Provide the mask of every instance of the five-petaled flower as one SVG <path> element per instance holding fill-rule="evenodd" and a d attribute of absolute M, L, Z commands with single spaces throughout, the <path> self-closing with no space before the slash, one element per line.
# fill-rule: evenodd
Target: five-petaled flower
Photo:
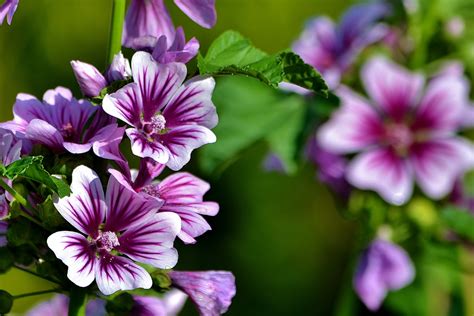
<path fill-rule="evenodd" d="M 84 166 L 79 166 L 73 171 L 71 188 L 72 194 L 55 202 L 55 206 L 61 215 L 80 232 L 60 231 L 53 234 L 47 239 L 47 244 L 68 267 L 68 278 L 78 286 L 85 287 L 91 284 L 95 279 L 99 289 L 104 295 L 109 295 L 119 290 L 132 290 L 138 288 L 149 289 L 152 285 L 152 279 L 146 270 L 132 261 L 149 264 L 160 269 L 170 269 L 176 264 L 178 256 L 173 246 L 174 239 L 180 230 L 180 220 L 177 215 L 169 212 L 157 212 L 161 204 L 156 200 L 144 199 L 130 187 L 125 186 L 117 181 L 113 175 L 110 177 L 105 198 L 100 180 L 95 172 Z"/>
<path fill-rule="evenodd" d="M 346 173 L 347 180 L 354 186 L 361 189 L 369 189 L 377 192 L 389 203 L 400 205 L 408 201 L 412 194 L 415 180 L 425 194 L 434 199 L 444 198 L 451 191 L 457 178 L 474 166 L 474 150 L 471 142 L 455 135 L 464 120 L 463 116 L 469 106 L 469 84 L 463 76 L 447 74 L 438 76 L 431 80 L 424 91 L 424 79 L 422 75 L 412 73 L 381 57 L 375 57 L 364 66 L 362 72 L 362 81 L 372 101 L 369 101 L 345 87 L 341 87 L 337 92 L 342 101 L 342 106 L 318 132 L 318 140 L 323 149 L 339 154 L 360 153 L 349 163 Z"/>
<path fill-rule="evenodd" d="M 131 141 L 133 154 L 143 158 L 149 157 L 159 163 L 165 164 L 173 170 L 179 170 L 191 159 L 191 151 L 207 143 L 212 143 L 216 141 L 216 137 L 210 129 L 216 126 L 218 120 L 215 107 L 211 99 L 215 83 L 213 77 L 197 77 L 183 83 L 185 79 L 187 70 L 185 65 L 181 63 L 159 64 L 148 52 L 136 52 L 132 59 L 132 73 L 134 82 L 127 85 L 116 92 L 106 96 L 103 101 L 103 109 L 109 114 L 127 123 L 134 127 L 125 130 Z"/>

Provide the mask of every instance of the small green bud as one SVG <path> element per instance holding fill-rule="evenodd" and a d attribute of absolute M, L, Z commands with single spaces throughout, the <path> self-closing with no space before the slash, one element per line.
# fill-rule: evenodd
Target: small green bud
<path fill-rule="evenodd" d="M 13 305 L 14 298 L 13 297 L 11 294 L 3 290 L 0 290 L 0 314 L 2 315 L 6 314 L 10 312 Z"/>

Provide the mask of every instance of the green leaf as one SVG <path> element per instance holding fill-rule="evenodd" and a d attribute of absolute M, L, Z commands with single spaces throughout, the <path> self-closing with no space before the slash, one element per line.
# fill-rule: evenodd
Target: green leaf
<path fill-rule="evenodd" d="M 40 241 L 39 237 L 41 237 L 41 233 L 38 229 L 36 225 L 24 218 L 18 218 L 17 220 L 10 222 L 8 227 L 7 236 L 8 244 L 14 246 L 18 246 L 25 245 Z"/>
<path fill-rule="evenodd" d="M 133 298 L 131 294 L 127 293 L 123 293 L 113 298 L 113 300 L 109 300 L 106 305 L 107 315 L 117 316 L 121 316 L 130 315 L 130 313 L 135 303 Z"/>
<path fill-rule="evenodd" d="M 5 247 L 1 247 L 3 248 L 0 248 L 0 274 L 6 273 L 13 265 L 14 263 L 14 259 L 13 255 L 9 249 Z"/>
<path fill-rule="evenodd" d="M 210 47 L 205 57 L 198 55 L 198 66 L 199 70 L 202 75 L 242 75 L 255 78 L 266 84 L 275 88 L 282 82 L 292 83 L 320 94 L 327 95 L 328 89 L 320 74 L 311 66 L 307 64 L 297 55 L 291 52 L 283 52 L 273 55 L 269 55 L 253 46 L 251 42 L 240 34 L 234 31 L 227 31 L 217 38 Z"/>
<path fill-rule="evenodd" d="M 11 294 L 3 290 L 0 290 L 0 314 L 3 315 L 9 313 L 13 305 L 14 298 L 13 297 Z"/>
<path fill-rule="evenodd" d="M 38 216 L 42 223 L 48 228 L 56 228 L 61 226 L 65 224 L 65 222 L 63 218 L 56 209 L 53 203 L 51 196 L 49 196 L 45 201 L 37 206 Z"/>
<path fill-rule="evenodd" d="M 220 122 L 213 131 L 217 134 L 218 142 L 205 146 L 200 152 L 200 161 L 202 169 L 209 174 L 220 171 L 234 159 L 242 151 L 258 141 L 263 139 L 287 123 L 288 118 L 301 112 L 305 105 L 303 99 L 297 95 L 288 95 L 269 88 L 253 79 L 242 77 L 230 77 L 219 80 L 212 99 L 216 105 L 219 116 Z"/>
<path fill-rule="evenodd" d="M 40 183 L 44 185 L 61 196 L 69 195 L 69 187 L 62 180 L 55 177 L 49 174 L 44 168 L 42 163 L 44 158 L 41 156 L 29 156 L 16 161 L 6 167 L 2 167 L 0 170 L 1 175 L 10 179 L 14 180 L 18 177 L 23 177 Z"/>
<path fill-rule="evenodd" d="M 457 207 L 452 206 L 444 209 L 441 213 L 441 217 L 442 221 L 448 228 L 452 230 L 459 235 L 470 240 L 470 241 L 474 241 L 474 217 L 469 211 L 456 208 Z"/>

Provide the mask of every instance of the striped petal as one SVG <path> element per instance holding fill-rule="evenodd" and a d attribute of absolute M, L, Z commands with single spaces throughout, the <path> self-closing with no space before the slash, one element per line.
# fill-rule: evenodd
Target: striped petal
<path fill-rule="evenodd" d="M 212 28 L 216 24 L 217 20 L 217 15 L 215 7 L 215 0 L 174 0 L 175 3 L 188 17 L 201 26 L 207 28 Z"/>
<path fill-rule="evenodd" d="M 120 89 L 116 92 L 106 96 L 103 101 L 102 106 L 103 110 L 108 114 L 125 122 L 130 125 L 134 126 L 138 126 L 140 123 L 140 117 L 142 110 L 142 99 L 138 85 L 135 83 L 130 83 Z"/>
<path fill-rule="evenodd" d="M 139 157 L 144 158 L 150 158 L 159 163 L 164 164 L 169 161 L 169 150 L 163 144 L 158 141 L 148 139 L 142 132 L 134 128 L 126 129 L 126 133 L 129 138 L 131 142 L 133 154 Z"/>

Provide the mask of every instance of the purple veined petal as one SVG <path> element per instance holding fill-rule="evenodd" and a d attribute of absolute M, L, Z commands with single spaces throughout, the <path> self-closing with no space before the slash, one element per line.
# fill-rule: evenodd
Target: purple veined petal
<path fill-rule="evenodd" d="M 181 218 L 181 230 L 177 236 L 186 244 L 193 244 L 197 242 L 195 238 L 200 236 L 211 229 L 211 227 L 205 219 L 199 214 L 193 211 L 189 211 L 184 208 L 176 208 L 176 211 L 172 210 Z M 163 210 L 161 211 L 172 211 L 170 210 Z"/>
<path fill-rule="evenodd" d="M 469 83 L 464 76 L 443 75 L 436 78 L 429 83 L 425 94 L 419 106 L 416 110 L 415 119 L 413 126 L 414 130 L 429 131 L 438 134 L 445 132 L 455 132 L 461 126 L 465 113 L 465 109 L 469 104 Z"/>
<path fill-rule="evenodd" d="M 0 221 L 4 219 L 8 216 L 9 212 L 9 204 L 4 193 L 0 194 Z"/>
<path fill-rule="evenodd" d="M 383 277 L 385 283 L 388 288 L 392 290 L 399 290 L 412 282 L 415 276 L 415 270 L 408 254 L 405 250 L 397 245 L 391 243 L 383 240 L 378 240 L 376 246 L 380 248 L 385 248 L 380 250 L 384 254 L 383 261 L 384 270 Z"/>
<path fill-rule="evenodd" d="M 416 105 L 422 91 L 424 83 L 424 78 L 421 74 L 412 73 L 405 69 L 388 60 L 383 57 L 374 57 L 365 64 L 361 73 L 361 77 L 367 92 L 375 103 L 378 106 L 393 120 L 398 122 L 402 120 L 411 108 Z"/>
<path fill-rule="evenodd" d="M 133 227 L 146 222 L 158 211 L 157 202 L 153 199 L 146 199 L 132 189 L 131 186 L 120 181 L 121 177 L 119 177 L 120 173 L 109 170 L 111 173 L 108 184 L 106 196 L 107 211 L 104 231 L 119 232 Z"/>
<path fill-rule="evenodd" d="M 342 154 L 356 152 L 366 148 L 377 143 L 384 133 L 384 129 L 382 120 L 376 111 L 369 105 L 368 101 L 345 87 L 341 87 L 336 93 L 341 99 L 341 107 L 332 115 L 331 119 L 320 128 L 317 134 L 317 138 L 318 142 L 323 149 L 336 154 Z"/>
<path fill-rule="evenodd" d="M 172 278 L 173 285 L 187 294 L 195 304 L 201 316 L 218 316 L 225 313 L 228 309 L 232 300 L 236 293 L 235 278 L 231 272 L 223 271 L 210 271 L 196 272 L 172 271 L 168 274 Z"/>
<path fill-rule="evenodd" d="M 211 130 L 205 127 L 197 125 L 184 125 L 173 128 L 165 134 L 160 137 L 164 145 L 169 151 L 169 159 L 166 165 L 171 169 L 175 171 L 181 169 L 184 165 L 190 161 L 192 151 L 206 144 L 213 143 L 216 141 L 216 136 Z"/>
<path fill-rule="evenodd" d="M 126 130 L 126 133 L 129 138 L 131 142 L 132 149 L 132 153 L 137 156 L 143 158 L 150 158 L 158 163 L 162 164 L 166 164 L 170 158 L 170 154 L 168 149 L 163 144 L 158 141 L 154 140 L 150 140 L 138 130 L 134 128 L 130 128 Z"/>
<path fill-rule="evenodd" d="M 427 142 L 413 145 L 410 152 L 410 162 L 412 163 L 417 182 L 426 195 L 434 199 L 438 199 L 442 198 L 451 192 L 458 177 L 463 175 L 464 172 L 474 168 L 474 145 L 468 141 L 458 137 L 454 137 L 449 139 L 432 140 Z"/>
<path fill-rule="evenodd" d="M 140 167 L 133 184 L 135 190 L 139 190 L 145 186 L 150 184 L 153 180 L 161 174 L 165 167 L 166 166 L 148 158 L 144 158 L 146 159 L 141 159 L 140 163 Z"/>
<path fill-rule="evenodd" d="M 179 89 L 169 102 L 163 112 L 163 115 L 166 119 L 166 126 L 170 128 L 187 124 L 195 124 L 204 126 L 210 129 L 216 126 L 218 122 L 218 118 L 215 107 L 212 101 L 212 95 L 215 85 L 215 80 L 211 77 L 204 78 L 202 77 L 197 77 L 184 83 Z"/>
<path fill-rule="evenodd" d="M 174 0 L 175 3 L 188 17 L 201 26 L 205 28 L 212 28 L 216 24 L 217 20 L 217 15 L 215 7 L 215 0 Z"/>
<path fill-rule="evenodd" d="M 88 143 L 89 144 L 81 144 L 69 142 L 64 142 L 63 145 L 64 148 L 69 152 L 73 154 L 82 154 L 87 152 L 92 148 L 92 144 Z"/>
<path fill-rule="evenodd" d="M 158 38 L 163 35 L 170 39 L 174 37 L 174 27 L 170 16 L 162 0 L 150 0 L 146 1 L 142 0 L 132 0 L 127 11 L 123 32 L 122 42 L 125 47 L 134 48 L 134 41 L 139 38 L 148 37 Z"/>
<path fill-rule="evenodd" d="M 79 61 L 71 61 L 71 65 L 75 76 L 78 83 L 83 94 L 88 97 L 94 97 L 99 95 L 102 90 L 108 85 L 107 81 L 103 75 L 93 65 Z"/>
<path fill-rule="evenodd" d="M 176 214 L 168 212 L 159 212 L 146 222 L 125 231 L 119 238 L 120 245 L 118 250 L 135 261 L 148 264 L 161 269 L 170 269 L 174 267 L 178 260 L 178 255 L 177 250 L 173 247 L 173 243 L 177 235 L 181 229 L 181 220 Z"/>
<path fill-rule="evenodd" d="M 99 289 L 104 295 L 110 295 L 120 290 L 133 290 L 139 288 L 150 289 L 152 285 L 152 279 L 148 272 L 143 268 L 137 265 L 129 259 L 123 257 L 115 256 L 108 254 L 103 254 L 98 261 L 96 268 L 96 282 Z"/>
<path fill-rule="evenodd" d="M 27 312 L 26 316 L 63 316 L 68 315 L 69 302 L 69 298 L 65 295 L 60 294 L 55 296 L 51 299 L 40 303 Z"/>
<path fill-rule="evenodd" d="M 99 157 L 106 159 L 117 161 L 121 161 L 125 159 L 120 152 L 119 146 L 123 138 L 125 128 L 119 128 L 117 124 L 111 124 L 101 128 L 98 132 L 90 141 L 92 145 L 94 153 Z"/>
<path fill-rule="evenodd" d="M 59 86 L 58 88 L 48 90 L 44 93 L 43 97 L 43 101 L 49 104 L 50 105 L 54 105 L 59 103 L 63 103 L 66 101 L 70 101 L 74 98 L 73 97 L 71 90 L 67 88 Z"/>
<path fill-rule="evenodd" d="M 104 195 L 101 182 L 99 178 L 95 172 L 86 166 L 79 166 L 74 169 L 72 176 L 71 191 L 71 195 L 57 200 L 54 204 L 56 208 L 63 218 L 80 231 L 94 238 L 98 236 L 99 227 L 102 223 L 104 219 L 106 211 L 106 207 Z"/>
<path fill-rule="evenodd" d="M 36 143 L 39 143 L 56 150 L 62 149 L 64 140 L 61 134 L 57 129 L 47 122 L 43 120 L 39 119 L 33 119 L 26 128 L 25 132 L 25 136 L 30 140 Z"/>
<path fill-rule="evenodd" d="M 172 289 L 166 293 L 162 299 L 168 313 L 168 315 L 166 316 L 176 316 L 181 311 L 185 304 L 188 297 L 185 293 L 179 290 L 175 289 Z"/>
<path fill-rule="evenodd" d="M 187 295 L 177 289 L 173 289 L 168 292 L 161 298 L 154 297 L 150 296 L 133 296 L 135 304 L 131 312 L 132 315 L 139 316 L 177 316 L 184 306 L 187 299 Z"/>
<path fill-rule="evenodd" d="M 130 83 L 120 89 L 116 92 L 105 96 L 102 105 L 103 110 L 108 114 L 125 122 L 133 126 L 138 126 L 140 123 L 140 116 L 142 112 L 142 99 L 140 89 L 136 83 Z"/>
<path fill-rule="evenodd" d="M 60 231 L 49 236 L 47 240 L 48 247 L 53 251 L 57 258 L 61 260 L 64 264 L 68 266 L 68 271 L 67 276 L 73 283 L 80 287 L 85 287 L 91 284 L 95 278 L 95 271 L 97 267 L 97 259 L 94 252 L 90 247 L 89 243 L 84 236 L 76 232 Z"/>
<path fill-rule="evenodd" d="M 162 35 L 157 39 L 152 52 L 152 56 L 153 58 L 161 63 L 164 63 L 164 57 L 168 49 L 168 42 L 166 36 Z"/>
<path fill-rule="evenodd" d="M 154 115 L 159 111 L 168 103 L 172 96 L 176 93 L 186 77 L 187 72 L 186 65 L 178 63 L 159 64 L 149 53 L 141 51 L 134 54 L 132 58 L 132 72 L 134 80 L 137 83 L 141 93 L 143 105 L 143 120 L 149 122 Z"/>
<path fill-rule="evenodd" d="M 118 52 L 114 57 L 111 64 L 106 73 L 105 76 L 108 82 L 112 82 L 120 80 L 124 80 L 132 76 L 130 64 L 128 60 L 123 56 L 122 52 Z"/>
<path fill-rule="evenodd" d="M 14 135 L 7 131 L 0 130 L 0 155 L 1 163 L 6 166 L 15 161 L 20 159 L 22 146 L 22 141 L 15 140 Z"/>
<path fill-rule="evenodd" d="M 15 12 L 18 6 L 19 0 L 6 0 L 0 7 L 0 25 L 2 25 L 4 21 L 5 18 L 7 18 L 7 22 L 10 26 Z"/>
<path fill-rule="evenodd" d="M 203 202 L 203 196 L 210 188 L 210 184 L 186 172 L 180 172 L 170 175 L 158 184 L 159 193 L 160 197 L 164 199 L 169 203 L 177 204 L 184 203 Z"/>
<path fill-rule="evenodd" d="M 362 153 L 355 157 L 349 164 L 347 168 L 346 177 L 349 183 L 360 189 L 375 190 L 383 199 L 392 204 L 401 205 L 407 202 L 412 194 L 414 181 L 414 177 L 412 169 L 405 159 L 396 155 L 391 149 L 380 148 Z"/>
<path fill-rule="evenodd" d="M 13 109 L 15 120 L 18 124 L 25 127 L 31 120 L 36 119 L 40 119 L 48 121 L 50 107 L 46 107 L 43 103 L 33 96 L 28 94 L 21 93 L 17 95 L 15 103 Z"/>
<path fill-rule="evenodd" d="M 168 63 L 175 62 L 186 63 L 196 56 L 199 50 L 200 45 L 197 39 L 193 38 L 187 43 L 185 41 L 185 36 L 182 27 L 177 28 L 174 40 L 170 47 L 167 46 L 167 41 L 164 36 L 160 37 L 152 53 L 153 58 L 161 63 Z"/>

